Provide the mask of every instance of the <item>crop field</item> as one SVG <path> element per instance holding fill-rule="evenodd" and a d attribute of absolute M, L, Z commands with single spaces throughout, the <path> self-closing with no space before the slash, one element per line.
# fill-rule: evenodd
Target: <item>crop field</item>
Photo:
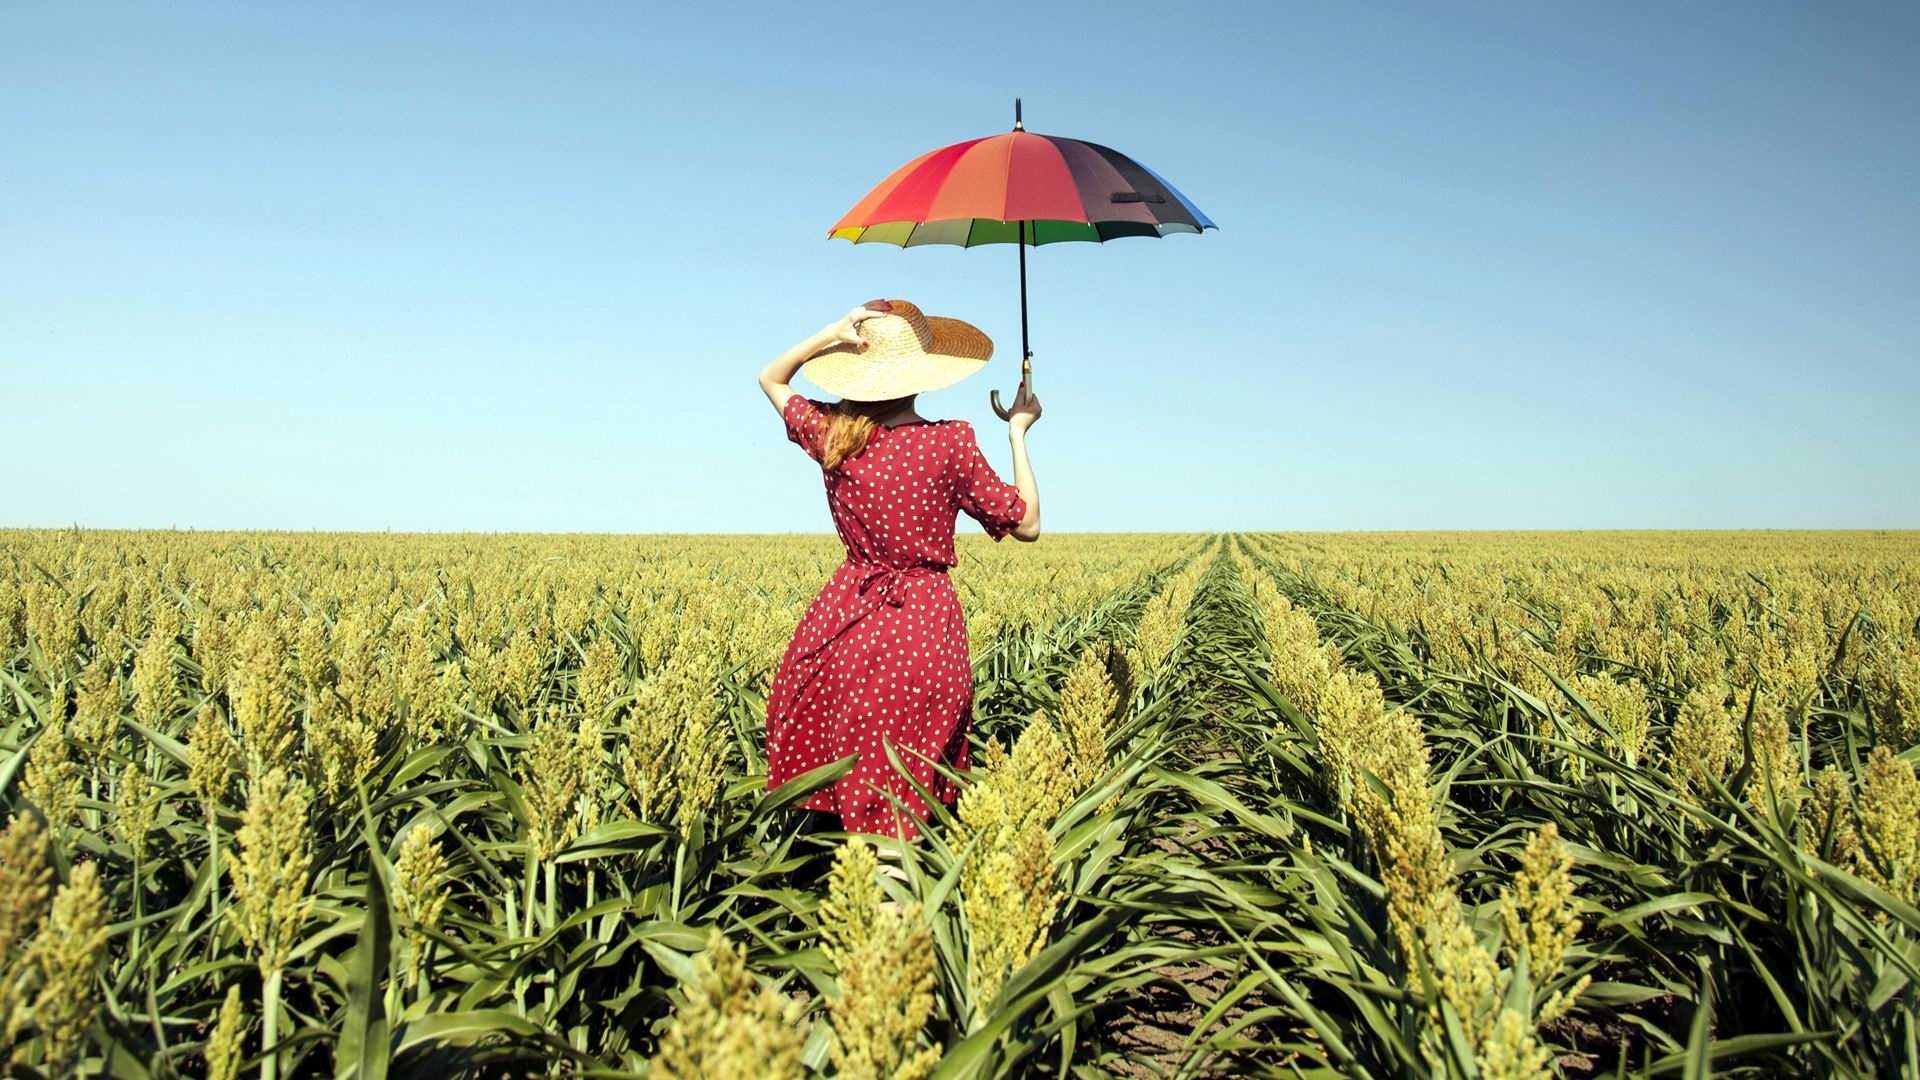
<path fill-rule="evenodd" d="M 1023 545 L 963 537 L 953 578 L 967 617 L 976 689 L 974 766 L 916 846 L 804 831 L 794 805 L 853 766 L 836 762 L 769 794 L 762 728 L 766 683 L 799 616 L 843 555 L 834 538 L 0 531 L 0 1055 L 18 1076 L 581 1076 L 914 1078 L 1012 1076 L 1920 1076 L 1920 533 L 1082 534 Z M 875 869 L 897 850 L 904 879 Z"/>

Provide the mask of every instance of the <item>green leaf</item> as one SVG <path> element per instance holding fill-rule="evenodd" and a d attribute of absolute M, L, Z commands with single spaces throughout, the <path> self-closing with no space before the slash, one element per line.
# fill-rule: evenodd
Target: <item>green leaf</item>
<path fill-rule="evenodd" d="M 392 916 L 387 880 L 390 869 L 369 824 L 366 839 L 371 863 L 364 887 L 365 916 L 348 961 L 348 1001 L 335 1055 L 335 1080 L 385 1080 L 389 1062 L 389 1023 L 385 1013 L 385 989 L 391 973 Z"/>
<path fill-rule="evenodd" d="M 1700 974 L 1700 983 L 1690 1030 L 1689 1038 L 1684 1057 L 1683 1080 L 1708 1080 L 1712 1075 L 1713 1056 L 1711 1039 L 1714 999 L 1714 990 L 1710 965 L 1706 958 L 1700 956 L 1696 960 Z"/>
<path fill-rule="evenodd" d="M 407 1023 L 399 1030 L 395 1053 L 400 1054 L 416 1048 L 446 1045 L 466 1045 L 502 1035 L 533 1037 L 541 1034 L 541 1030 L 536 1024 L 500 1008 L 438 1013 Z"/>
<path fill-rule="evenodd" d="M 554 864 L 567 864 L 593 858 L 623 854 L 645 848 L 649 842 L 674 836 L 672 831 L 656 824 L 635 820 L 605 822 L 579 837 L 571 846 L 553 858 Z"/>
<path fill-rule="evenodd" d="M 1718 902 L 1719 898 L 1710 894 L 1697 892 L 1683 892 L 1660 897 L 1624 909 L 1603 920 L 1599 925 L 1610 926 L 1639 922 L 1654 915 L 1676 910 L 1691 909 Z"/>
<path fill-rule="evenodd" d="M 750 815 L 752 819 L 762 819 L 803 801 L 812 794 L 849 774 L 858 763 L 858 755 L 850 756 L 815 768 L 792 778 L 764 796 L 754 807 Z"/>

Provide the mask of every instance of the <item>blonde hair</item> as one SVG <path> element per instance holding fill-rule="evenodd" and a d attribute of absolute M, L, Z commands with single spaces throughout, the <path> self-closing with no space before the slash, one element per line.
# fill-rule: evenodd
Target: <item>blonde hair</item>
<path fill-rule="evenodd" d="M 878 401 L 835 401 L 829 407 L 830 414 L 821 444 L 821 463 L 826 470 L 836 470 L 843 462 L 863 452 L 877 423 L 872 416 L 897 410 L 915 395 Z"/>

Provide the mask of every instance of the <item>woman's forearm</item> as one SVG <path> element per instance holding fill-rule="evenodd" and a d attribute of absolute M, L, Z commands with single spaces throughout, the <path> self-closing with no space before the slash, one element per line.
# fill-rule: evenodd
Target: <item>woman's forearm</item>
<path fill-rule="evenodd" d="M 1025 428 L 1009 427 L 1014 467 L 1014 483 L 1025 504 L 1026 510 L 1022 520 L 1011 533 L 1018 539 L 1030 541 L 1039 538 L 1041 516 L 1039 496 L 1036 482 L 1029 459 L 1025 437 Z"/>
<path fill-rule="evenodd" d="M 830 324 L 790 347 L 765 366 L 759 376 L 759 384 L 771 399 L 778 390 L 786 389 L 790 392 L 788 384 L 806 361 L 837 340 L 837 324 Z M 783 394 L 781 400 L 774 401 L 776 406 L 785 406 Z"/>

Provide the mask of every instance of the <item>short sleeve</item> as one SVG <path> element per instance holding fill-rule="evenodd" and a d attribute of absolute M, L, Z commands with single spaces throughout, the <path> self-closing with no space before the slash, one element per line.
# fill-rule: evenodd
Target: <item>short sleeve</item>
<path fill-rule="evenodd" d="M 960 422 L 955 425 L 961 434 L 953 478 L 953 487 L 958 507 L 981 524 L 990 537 L 998 542 L 1025 518 L 1027 506 L 1017 487 L 1000 479 L 982 454 L 970 423 Z"/>
<path fill-rule="evenodd" d="M 827 420 L 824 407 L 796 392 L 790 395 L 782 410 L 788 438 L 801 447 L 817 462 L 822 459 L 822 446 Z"/>

